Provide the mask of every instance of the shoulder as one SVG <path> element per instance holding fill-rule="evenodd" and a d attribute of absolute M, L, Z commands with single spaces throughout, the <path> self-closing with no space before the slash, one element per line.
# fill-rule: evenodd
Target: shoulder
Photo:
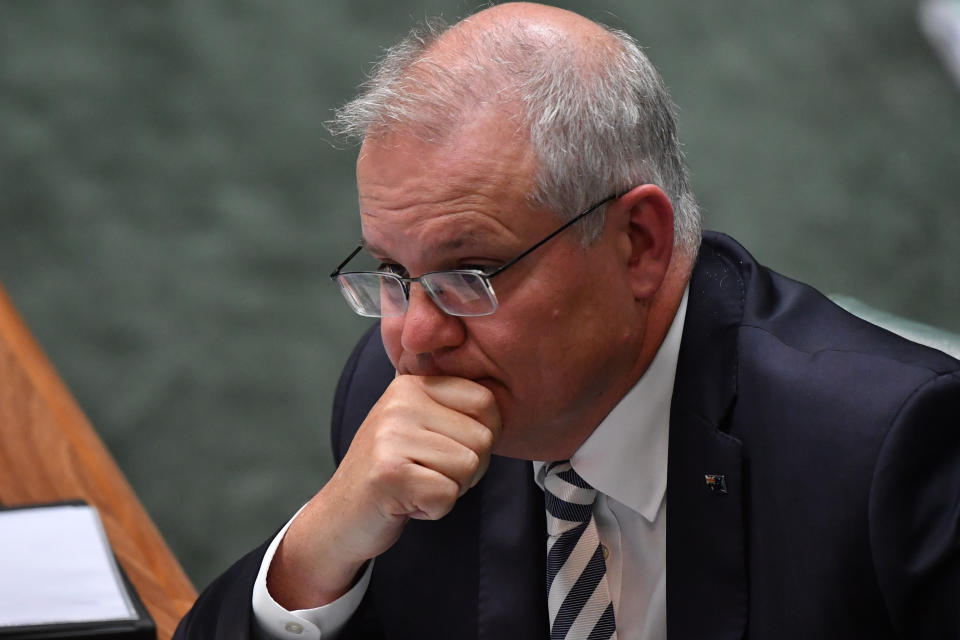
<path fill-rule="evenodd" d="M 710 269 L 724 273 L 729 281 L 736 281 L 741 300 L 738 333 L 738 354 L 741 367 L 755 367 L 788 373 L 792 370 L 807 376 L 815 372 L 830 378 L 842 378 L 844 387 L 856 387 L 858 380 L 869 380 L 872 386 L 891 378 L 906 390 L 915 388 L 932 378 L 960 370 L 960 362 L 941 352 L 911 341 L 849 313 L 812 287 L 782 275 L 759 264 L 743 247 L 727 236 L 710 232 L 705 238 L 703 249 L 710 256 L 704 261 Z"/>
<path fill-rule="evenodd" d="M 749 253 L 728 236 L 707 233 L 691 286 L 691 295 L 710 296 L 710 308 L 720 305 L 727 317 L 726 338 L 701 339 L 702 349 L 726 344 L 730 368 L 724 371 L 724 380 L 732 379 L 733 397 L 728 433 L 741 439 L 758 464 L 778 465 L 786 469 L 833 461 L 835 476 L 856 475 L 867 487 L 873 469 L 885 454 L 903 449 L 894 432 L 913 432 L 920 423 L 936 414 L 939 424 L 948 417 L 950 404 L 960 398 L 960 362 L 943 353 L 908 340 L 848 313 L 812 287 L 781 275 L 757 263 Z"/>

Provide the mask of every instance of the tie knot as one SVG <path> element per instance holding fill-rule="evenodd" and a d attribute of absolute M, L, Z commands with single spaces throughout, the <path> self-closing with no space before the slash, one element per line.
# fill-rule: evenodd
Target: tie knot
<path fill-rule="evenodd" d="M 597 493 L 571 466 L 568 460 L 545 465 L 544 485 L 546 509 L 556 518 L 570 522 L 586 523 L 590 518 Z"/>

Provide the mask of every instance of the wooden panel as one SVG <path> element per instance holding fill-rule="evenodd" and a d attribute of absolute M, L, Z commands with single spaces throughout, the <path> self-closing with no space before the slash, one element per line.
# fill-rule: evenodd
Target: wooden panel
<path fill-rule="evenodd" d="M 160 640 L 170 639 L 177 624 L 196 598 L 196 592 L 115 462 L 15 310 L 5 291 L 0 286 L 0 502 L 7 506 L 74 499 L 82 499 L 98 508 L 113 549 L 156 623 Z"/>

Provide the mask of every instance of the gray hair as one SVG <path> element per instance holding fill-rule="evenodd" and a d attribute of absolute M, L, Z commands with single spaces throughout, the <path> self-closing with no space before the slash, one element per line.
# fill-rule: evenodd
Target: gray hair
<path fill-rule="evenodd" d="M 519 104 L 522 121 L 511 124 L 524 128 L 539 164 L 531 201 L 569 219 L 600 200 L 646 182 L 663 188 L 674 207 L 674 231 L 676 248 L 692 258 L 700 243 L 700 211 L 689 185 L 682 149 L 677 136 L 673 102 L 660 76 L 631 35 L 604 26 L 610 37 L 590 39 L 589 47 L 551 31 L 515 24 L 495 24 L 470 37 L 433 19 L 414 28 L 404 40 L 387 50 L 355 98 L 339 109 L 327 126 L 333 134 L 358 141 L 402 128 L 424 140 L 437 143 L 453 133 L 474 112 L 498 105 Z M 599 237 L 603 224 L 603 210 L 580 222 L 583 241 L 588 243 Z M 458 38 L 455 56 L 439 57 L 433 46 L 441 35 Z"/>

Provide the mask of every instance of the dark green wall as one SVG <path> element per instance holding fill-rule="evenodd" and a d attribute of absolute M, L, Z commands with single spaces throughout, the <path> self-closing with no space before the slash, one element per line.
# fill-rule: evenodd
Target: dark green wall
<path fill-rule="evenodd" d="M 320 123 L 349 96 L 371 60 L 416 18 L 441 12 L 453 19 L 471 5 L 464 2 L 262 2 L 7 2 L 0 4 L 0 277 L 196 583 L 201 587 L 240 554 L 266 537 L 321 485 L 332 469 L 325 435 L 333 386 L 352 342 L 366 325 L 348 313 L 325 276 L 358 239 L 351 149 L 333 149 Z M 959 216 L 960 95 L 916 29 L 913 3 L 893 0 L 692 2 L 619 0 L 563 4 L 626 30 L 645 43 L 680 104 L 681 129 L 708 227 L 730 231 L 769 265 L 830 292 L 853 294 L 879 307 L 960 331 Z"/>

